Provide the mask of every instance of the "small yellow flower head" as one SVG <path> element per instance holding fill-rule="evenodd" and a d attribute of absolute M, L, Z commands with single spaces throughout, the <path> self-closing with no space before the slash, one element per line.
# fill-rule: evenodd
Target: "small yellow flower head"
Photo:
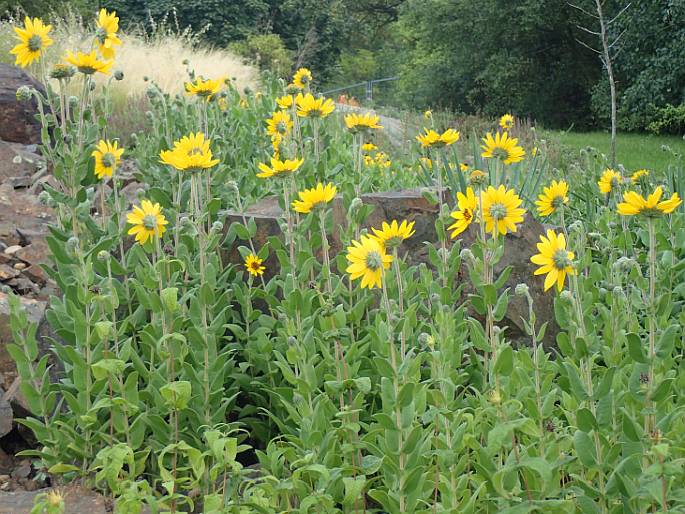
<path fill-rule="evenodd" d="M 213 159 L 213 155 L 210 147 L 210 140 L 205 139 L 203 132 L 198 132 L 183 137 L 179 140 L 174 142 L 174 148 L 171 150 L 165 150 L 160 152 L 161 163 L 169 165 L 180 171 L 197 171 L 210 168 L 219 163 L 219 159 Z"/>
<path fill-rule="evenodd" d="M 537 156 L 539 150 L 538 147 L 533 147 L 531 151 L 532 156 L 535 157 Z"/>
<path fill-rule="evenodd" d="M 624 216 L 642 215 L 648 217 L 656 217 L 672 213 L 682 202 L 677 192 L 672 195 L 670 199 L 661 201 L 661 197 L 663 193 L 661 186 L 659 186 L 646 199 L 639 194 L 633 191 L 625 192 L 623 196 L 623 202 L 619 203 L 617 207 L 618 213 Z"/>
<path fill-rule="evenodd" d="M 383 127 L 379 124 L 380 120 L 378 115 L 368 112 L 362 115 L 359 115 L 355 113 L 347 114 L 344 118 L 347 128 L 353 133 L 380 129 Z"/>
<path fill-rule="evenodd" d="M 376 145 L 370 142 L 368 142 L 362 145 L 362 150 L 365 152 L 370 153 L 377 150 L 378 148 Z"/>
<path fill-rule="evenodd" d="M 248 107 L 248 103 L 246 99 L 245 98 L 241 98 L 239 102 L 239 106 L 242 108 L 246 108 Z"/>
<path fill-rule="evenodd" d="M 383 152 L 377 152 L 374 159 L 375 160 L 375 164 L 380 168 L 386 169 L 390 167 L 392 163 L 388 155 Z"/>
<path fill-rule="evenodd" d="M 297 116 L 301 117 L 324 118 L 333 112 L 335 108 L 335 106 L 332 100 L 322 97 L 315 98 L 310 92 L 303 95 L 299 92 L 295 99 L 297 108 Z"/>
<path fill-rule="evenodd" d="M 543 216 L 548 216 L 556 212 L 556 210 L 569 202 L 568 192 L 569 190 L 568 184 L 564 181 L 558 181 L 554 180 L 550 186 L 543 188 L 543 192 L 539 196 L 539 200 L 535 202 L 538 208 L 538 213 Z"/>
<path fill-rule="evenodd" d="M 95 166 L 94 171 L 97 178 L 102 180 L 105 177 L 111 177 L 121 161 L 121 156 L 124 152 L 124 148 L 118 148 L 118 141 L 111 142 L 108 140 L 100 140 L 95 150 L 91 154 L 95 160 Z"/>
<path fill-rule="evenodd" d="M 640 178 L 649 176 L 650 172 L 646 169 L 642 169 L 635 171 L 631 176 L 631 180 L 633 184 L 637 184 L 639 182 Z"/>
<path fill-rule="evenodd" d="M 410 237 L 415 233 L 414 228 L 415 222 L 408 222 L 405 219 L 400 225 L 395 219 L 389 224 L 383 221 L 381 229 L 371 228 L 375 236 L 385 249 L 393 249 L 398 247 L 402 242 Z"/>
<path fill-rule="evenodd" d="M 260 171 L 262 171 L 255 176 L 261 178 L 282 177 L 287 176 L 294 172 L 302 165 L 304 161 L 303 159 L 281 160 L 275 156 L 271 158 L 271 168 L 262 162 L 258 166 Z"/>
<path fill-rule="evenodd" d="M 24 28 L 14 27 L 16 35 L 20 42 L 10 50 L 10 54 L 15 55 L 15 64 L 25 68 L 41 57 L 42 53 L 47 47 L 52 45 L 53 41 L 48 35 L 52 28 L 52 25 L 44 25 L 42 21 L 38 18 L 33 19 L 26 17 L 24 21 Z"/>
<path fill-rule="evenodd" d="M 604 194 L 609 194 L 612 190 L 620 185 L 622 181 L 622 177 L 620 173 L 612 169 L 607 168 L 603 173 L 598 183 L 600 191 Z"/>
<path fill-rule="evenodd" d="M 305 214 L 309 213 L 316 208 L 325 206 L 328 203 L 333 200 L 337 192 L 336 187 L 332 184 L 326 184 L 318 183 L 316 187 L 311 189 L 306 189 L 298 193 L 299 199 L 292 202 L 292 208 L 297 212 Z"/>
<path fill-rule="evenodd" d="M 289 114 L 284 111 L 277 111 L 272 114 L 272 117 L 266 120 L 267 126 L 267 133 L 272 136 L 276 135 L 285 136 L 292 130 L 293 122 Z"/>
<path fill-rule="evenodd" d="M 485 172 L 476 169 L 471 172 L 469 176 L 469 183 L 474 186 L 479 188 L 483 188 L 484 186 L 488 184 L 489 177 Z"/>
<path fill-rule="evenodd" d="M 432 147 L 439 148 L 450 145 L 458 141 L 461 134 L 453 129 L 448 129 L 441 134 L 438 134 L 435 130 L 424 128 L 425 133 L 420 135 L 416 136 L 416 140 L 420 143 L 423 148 L 430 148 Z"/>
<path fill-rule="evenodd" d="M 427 169 L 432 169 L 433 165 L 432 161 L 430 158 L 424 157 L 420 157 L 419 160 L 422 166 Z"/>
<path fill-rule="evenodd" d="M 310 70 L 306 68 L 299 68 L 293 76 L 292 85 L 301 90 L 306 89 L 311 83 L 313 79 L 312 74 Z"/>
<path fill-rule="evenodd" d="M 374 165 L 375 161 L 374 161 L 373 157 L 372 157 L 368 155 L 364 155 L 363 157 L 365 166 L 369 167 L 373 165 Z"/>
<path fill-rule="evenodd" d="M 75 54 L 70 51 L 67 52 L 64 58 L 67 62 L 71 64 L 77 68 L 79 72 L 88 75 L 92 75 L 98 72 L 107 75 L 108 75 L 113 64 L 113 60 L 101 61 L 97 58 L 96 50 L 94 50 L 88 54 L 83 53 L 79 51 Z"/>
<path fill-rule="evenodd" d="M 280 150 L 280 145 L 282 144 L 283 140 L 283 136 L 282 136 L 278 133 L 271 136 L 271 141 L 274 154 L 278 154 Z"/>
<path fill-rule="evenodd" d="M 425 110 L 423 114 L 424 119 L 431 119 L 433 115 L 431 110 Z"/>
<path fill-rule="evenodd" d="M 64 506 L 64 498 L 59 490 L 53 489 L 47 493 L 46 498 L 47 503 L 50 507 L 57 508 Z"/>
<path fill-rule="evenodd" d="M 187 94 L 196 96 L 208 102 L 214 99 L 221 91 L 224 83 L 225 83 L 223 78 L 217 79 L 203 79 L 202 77 L 198 77 L 195 81 L 185 83 L 184 86 Z"/>
<path fill-rule="evenodd" d="M 508 231 L 513 232 L 517 232 L 517 224 L 521 223 L 526 210 L 520 207 L 522 201 L 512 189 L 507 190 L 502 184 L 496 189 L 490 186 L 482 193 L 482 213 L 488 233 L 495 231 L 504 236 Z"/>
<path fill-rule="evenodd" d="M 148 200 L 142 200 L 140 207 L 134 205 L 133 211 L 127 214 L 127 223 L 132 225 L 128 232 L 129 235 L 135 235 L 135 240 L 141 244 L 145 244 L 147 240 L 156 237 L 161 237 L 165 230 L 168 223 L 161 211 L 161 206 L 157 203 L 154 204 Z"/>
<path fill-rule="evenodd" d="M 487 133 L 485 138 L 482 139 L 484 144 L 480 146 L 483 150 L 481 156 L 484 158 L 495 158 L 500 159 L 506 165 L 522 161 L 525 155 L 524 149 L 518 145 L 518 138 L 511 138 L 507 132 L 498 133 L 493 137 L 491 133 Z"/>
<path fill-rule="evenodd" d="M 370 288 L 381 287 L 382 283 L 383 270 L 388 269 L 393 259 L 392 255 L 387 254 L 385 248 L 377 238 L 366 235 L 362 235 L 359 241 L 352 241 L 352 245 L 347 248 L 347 253 L 346 258 L 349 264 L 345 272 L 350 273 L 350 277 L 353 281 L 361 277 L 361 288 Z"/>
<path fill-rule="evenodd" d="M 465 195 L 461 192 L 457 193 L 458 210 L 451 213 L 451 217 L 456 221 L 448 227 L 448 230 L 452 230 L 451 238 L 454 238 L 466 230 L 474 220 L 478 207 L 478 200 L 472 188 L 468 187 Z"/>
<path fill-rule="evenodd" d="M 251 253 L 245 258 L 244 265 L 249 274 L 255 277 L 263 275 L 266 269 L 266 267 L 262 265 L 263 260 L 254 254 Z"/>
<path fill-rule="evenodd" d="M 466 172 L 468 172 L 470 168 L 468 164 L 464 162 L 459 164 L 460 168 L 461 171 L 465 173 Z"/>
<path fill-rule="evenodd" d="M 574 257 L 574 253 L 567 250 L 565 238 L 563 234 L 556 234 L 553 230 L 547 229 L 547 237 L 541 235 L 537 248 L 539 253 L 531 257 L 531 262 L 540 266 L 533 274 L 538 275 L 546 274 L 544 285 L 544 290 L 547 291 L 556 283 L 558 291 L 562 291 L 567 274 L 574 274 L 574 270 L 572 264 Z"/>
<path fill-rule="evenodd" d="M 291 95 L 287 94 L 276 99 L 276 102 L 279 108 L 284 110 L 288 109 L 292 107 L 294 101 L 294 97 Z"/>
<path fill-rule="evenodd" d="M 514 125 L 514 117 L 510 114 L 505 114 L 500 118 L 499 122 L 499 126 L 504 130 L 510 130 Z"/>
<path fill-rule="evenodd" d="M 99 51 L 103 58 L 108 60 L 114 58 L 115 54 L 114 47 L 121 45 L 121 41 L 116 34 L 119 28 L 119 19 L 114 11 L 109 14 L 104 8 L 99 11 L 98 18 L 96 22 L 97 29 L 95 38 L 97 42 Z"/>

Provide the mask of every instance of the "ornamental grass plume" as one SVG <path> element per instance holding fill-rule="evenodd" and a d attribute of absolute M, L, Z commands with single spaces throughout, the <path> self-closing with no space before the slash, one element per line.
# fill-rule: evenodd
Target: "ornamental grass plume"
<path fill-rule="evenodd" d="M 28 66 L 39 59 L 46 48 L 52 45 L 53 41 L 48 35 L 53 26 L 43 24 L 42 20 L 38 18 L 31 18 L 27 16 L 24 21 L 24 28 L 14 27 L 15 33 L 20 42 L 10 50 L 11 54 L 15 55 L 15 63 L 23 68 Z"/>
<path fill-rule="evenodd" d="M 566 242 L 564 234 L 558 234 L 549 228 L 545 236 L 541 235 L 537 248 L 539 253 L 531 257 L 531 262 L 540 266 L 534 273 L 536 275 L 546 274 L 544 285 L 544 290 L 547 291 L 556 283 L 558 291 L 562 291 L 567 274 L 573 274 L 574 270 L 572 265 L 572 261 L 575 257 L 574 253 L 566 249 Z"/>

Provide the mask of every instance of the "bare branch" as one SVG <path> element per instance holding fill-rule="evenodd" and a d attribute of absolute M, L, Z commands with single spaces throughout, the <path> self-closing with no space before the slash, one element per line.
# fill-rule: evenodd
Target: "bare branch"
<path fill-rule="evenodd" d="M 607 22 L 606 23 L 607 26 L 610 25 L 618 19 L 632 4 L 632 2 L 630 2 L 613 18 Z"/>
<path fill-rule="evenodd" d="M 624 29 L 614 40 L 608 47 L 610 49 L 614 47 L 619 41 L 623 35 L 627 32 L 627 29 Z"/>
<path fill-rule="evenodd" d="M 588 16 L 593 17 L 591 18 L 599 19 L 599 17 L 595 14 L 591 13 L 579 6 L 573 4 L 569 2 L 567 2 L 568 5 L 582 12 Z"/>
<path fill-rule="evenodd" d="M 595 36 L 601 36 L 601 34 L 599 32 L 593 31 L 587 28 L 580 25 L 576 24 L 576 27 L 586 32 Z"/>
<path fill-rule="evenodd" d="M 580 39 L 576 39 L 577 42 L 588 49 L 600 55 L 601 57 L 602 53 L 602 52 L 593 48 L 581 40 Z"/>

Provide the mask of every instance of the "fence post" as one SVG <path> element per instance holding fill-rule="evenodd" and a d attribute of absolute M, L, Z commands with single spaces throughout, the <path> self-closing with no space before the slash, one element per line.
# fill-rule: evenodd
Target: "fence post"
<path fill-rule="evenodd" d="M 372 93 L 373 85 L 372 81 L 367 81 L 366 84 L 366 100 L 368 101 L 372 101 Z"/>

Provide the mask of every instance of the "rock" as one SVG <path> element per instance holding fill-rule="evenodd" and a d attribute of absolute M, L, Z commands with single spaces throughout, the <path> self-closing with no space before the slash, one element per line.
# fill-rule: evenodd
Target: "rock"
<path fill-rule="evenodd" d="M 0 140 L 0 183 L 10 183 L 12 188 L 27 187 L 33 183 L 37 170 L 46 168 L 45 159 L 34 151 L 36 150 L 19 143 L 14 143 Z"/>
<path fill-rule="evenodd" d="M 12 430 L 13 424 L 13 410 L 8 401 L 5 397 L 5 392 L 1 386 L 0 388 L 0 438 L 7 434 Z"/>
<path fill-rule="evenodd" d="M 76 487 L 71 487 L 65 490 L 59 490 L 65 501 L 65 514 L 104 514 L 107 512 L 106 507 L 106 502 L 104 497 L 90 490 L 78 486 Z M 50 492 L 50 489 L 42 489 L 35 491 L 18 491 L 14 492 L 0 493 L 0 514 L 30 514 L 34 503 L 35 498 L 38 494 Z"/>
<path fill-rule="evenodd" d="M 27 266 L 26 263 L 22 262 L 18 262 L 13 265 L 13 269 L 21 271 L 22 270 L 26 269 Z"/>
<path fill-rule="evenodd" d="M 50 250 L 45 240 L 41 239 L 32 242 L 28 245 L 22 247 L 15 252 L 15 256 L 23 261 L 32 265 L 47 264 L 49 261 Z"/>
<path fill-rule="evenodd" d="M 504 287 L 510 289 L 508 310 L 500 326 L 507 326 L 507 337 L 516 342 L 526 342 L 523 318 L 527 319 L 528 308 L 526 299 L 515 295 L 514 290 L 518 283 L 527 283 L 534 302 L 538 327 L 548 321 L 544 344 L 553 347 L 558 328 L 554 319 L 553 294 L 544 294 L 543 281 L 533 275 L 536 266 L 530 262 L 540 235 L 544 233 L 544 227 L 536 220 L 528 216 L 517 232 L 506 235 L 504 256 L 494 269 L 497 275 L 508 266 L 512 266 L 512 272 Z M 403 243 L 400 254 L 411 264 L 427 263 L 428 257 L 425 242 L 437 243 L 438 239 L 435 224 L 439 208 L 424 198 L 422 189 L 365 194 L 361 196 L 363 203 L 375 206 L 365 222 L 365 228 L 380 227 L 383 221 L 404 220 L 414 221 L 415 235 Z M 276 198 L 267 198 L 250 207 L 245 214 L 246 219 L 254 218 L 257 228 L 254 244 L 257 250 L 265 243 L 268 237 L 280 234 L 279 219 L 283 215 Z M 344 249 L 344 242 L 340 240 L 341 228 L 346 225 L 346 208 L 338 196 L 333 203 L 333 228 L 330 240 L 332 255 Z M 462 249 L 474 244 L 478 228 L 473 226 L 460 235 Z M 225 262 L 242 263 L 236 248 L 232 248 L 225 255 Z M 234 212 L 228 212 L 227 228 L 233 222 L 242 222 L 242 216 Z M 277 269 L 278 261 L 272 254 L 266 263 L 267 271 Z M 463 279 L 468 280 L 465 269 Z M 241 246 L 248 243 L 240 241 Z"/>
<path fill-rule="evenodd" d="M 13 65 L 0 64 L 0 140 L 28 144 L 40 142 L 40 125 L 35 116 L 38 110 L 36 101 L 33 97 L 29 102 L 21 103 L 16 98 L 16 90 L 22 86 L 30 86 L 44 93 L 44 89 L 42 85 L 32 78 L 23 70 Z"/>
<path fill-rule="evenodd" d="M 14 278 L 19 275 L 19 271 L 10 266 L 6 264 L 0 264 L 0 281 L 5 281 Z"/>
<path fill-rule="evenodd" d="M 9 306 L 7 294 L 0 292 L 0 373 L 3 376 L 6 387 L 13 382 L 17 375 L 16 367 L 14 361 L 6 350 L 6 345 L 13 342 L 13 337 L 11 331 L 9 320 Z M 41 323 L 46 306 L 46 302 L 28 298 L 20 297 L 20 302 L 25 311 L 30 322 L 37 323 Z"/>
<path fill-rule="evenodd" d="M 11 245 L 4 250 L 4 254 L 12 256 L 13 255 L 22 248 L 20 245 Z"/>

